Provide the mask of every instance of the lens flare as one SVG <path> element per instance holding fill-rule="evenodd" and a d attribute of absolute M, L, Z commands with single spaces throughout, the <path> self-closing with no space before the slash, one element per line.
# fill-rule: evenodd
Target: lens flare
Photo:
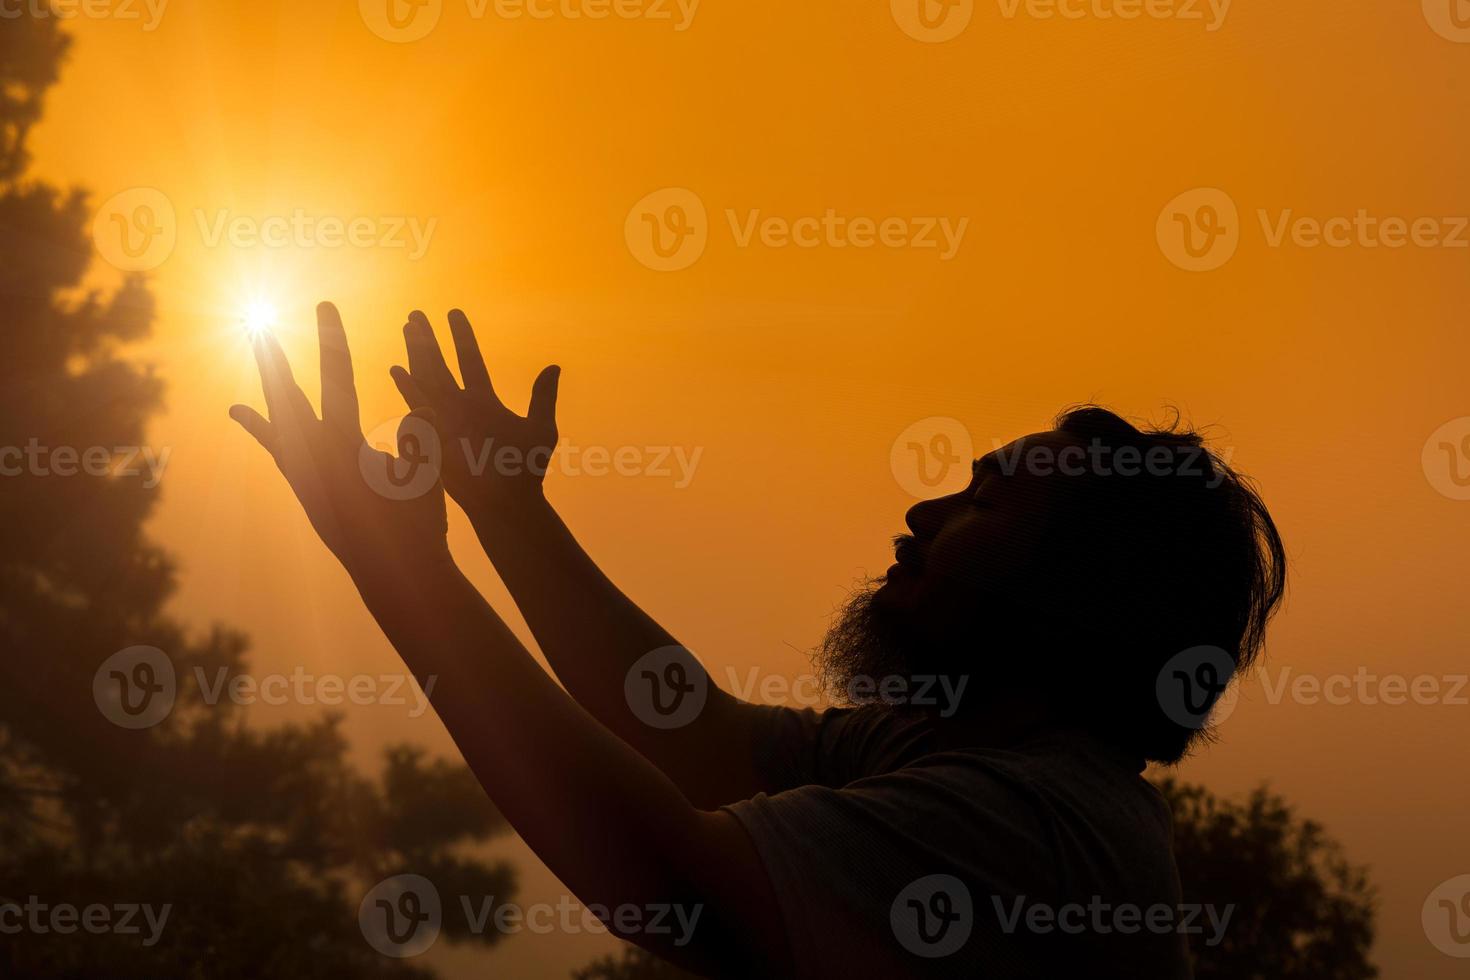
<path fill-rule="evenodd" d="M 276 307 L 268 301 L 256 299 L 247 303 L 241 314 L 241 322 L 247 335 L 252 339 L 275 328 L 279 319 Z"/>

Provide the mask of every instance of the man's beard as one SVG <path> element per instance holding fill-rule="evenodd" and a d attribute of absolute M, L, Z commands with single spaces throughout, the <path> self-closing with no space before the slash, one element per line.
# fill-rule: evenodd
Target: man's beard
<path fill-rule="evenodd" d="M 844 603 L 821 643 L 813 654 L 815 671 L 824 691 L 837 704 L 873 702 L 875 688 L 887 677 L 911 678 L 918 672 L 921 656 L 916 649 L 913 625 L 908 615 L 883 604 L 877 597 L 882 581 L 870 581 L 856 589 Z"/>

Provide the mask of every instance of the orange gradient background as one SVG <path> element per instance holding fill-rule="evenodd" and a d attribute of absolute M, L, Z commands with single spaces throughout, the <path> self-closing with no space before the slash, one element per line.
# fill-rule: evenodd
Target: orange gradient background
<path fill-rule="evenodd" d="M 264 454 L 225 415 L 232 401 L 262 404 L 237 319 L 244 295 L 266 295 L 281 311 L 279 333 L 305 388 L 316 397 L 313 303 L 335 299 L 350 330 L 367 429 L 402 411 L 386 369 L 403 361 L 400 327 L 409 309 L 468 311 L 501 393 L 520 409 L 542 364 L 562 364 L 562 438 L 578 446 L 676 446 L 703 450 L 694 478 L 552 476 L 547 491 L 606 571 L 715 669 L 795 677 L 853 579 L 882 572 L 911 498 L 890 469 L 890 446 L 908 425 L 934 415 L 962 420 L 979 450 L 1044 426 L 1060 407 L 1089 398 L 1146 418 L 1175 404 L 1258 480 L 1294 559 L 1292 587 L 1265 659 L 1270 673 L 1450 675 L 1467 671 L 1470 504 L 1437 493 L 1420 462 L 1426 439 L 1445 421 L 1470 414 L 1470 248 L 1270 247 L 1257 215 L 1421 217 L 1469 215 L 1470 49 L 1432 31 L 1418 3 L 1234 4 L 1217 31 L 1200 21 L 1037 18 L 982 0 L 965 32 L 945 44 L 919 43 L 900 30 L 886 0 L 705 0 L 684 32 L 668 21 L 470 18 L 464 0 L 447 0 L 438 28 L 417 43 L 390 44 L 367 29 L 355 2 L 175 1 L 151 33 L 134 21 L 70 19 L 77 44 L 33 141 L 37 177 L 90 188 L 96 205 L 129 187 L 157 187 L 178 211 L 178 247 L 150 276 L 161 312 L 141 355 L 168 381 L 168 403 L 150 438 L 173 451 L 153 532 L 182 565 L 175 610 L 190 623 L 231 622 L 252 634 L 254 671 L 387 672 L 399 664 Z M 1265 781 L 1341 840 L 1382 889 L 1375 957 L 1386 977 L 1451 978 L 1463 967 L 1426 941 L 1420 905 L 1439 882 L 1470 871 L 1469 706 L 1270 703 L 1255 684 L 1212 746 L 1181 766 L 1183 777 L 1233 795 Z M 969 218 L 962 249 L 948 262 L 931 250 L 738 247 L 724 213 L 800 216 Z M 299 210 L 318 216 L 437 219 L 429 250 L 206 245 L 194 214 L 265 217 Z M 1215 272 L 1182 272 L 1163 255 L 1154 228 L 1165 202 L 1194 187 L 1222 188 L 1240 209 L 1240 249 Z M 709 209 L 709 246 L 690 269 L 660 274 L 638 263 L 623 238 L 629 208 L 664 186 L 692 189 Z M 439 945 L 427 958 L 453 976 L 559 977 L 613 945 L 606 937 L 520 934 L 486 955 Z M 349 710 L 346 730 L 364 766 L 391 740 L 454 751 L 437 719 L 383 706 Z M 464 520 L 452 515 L 452 545 L 471 575 L 526 635 Z M 520 844 L 498 842 L 523 873 L 519 902 L 555 901 L 562 889 Z M 258 706 L 262 725 L 322 710 Z M 99 258 L 98 284 L 118 278 Z"/>

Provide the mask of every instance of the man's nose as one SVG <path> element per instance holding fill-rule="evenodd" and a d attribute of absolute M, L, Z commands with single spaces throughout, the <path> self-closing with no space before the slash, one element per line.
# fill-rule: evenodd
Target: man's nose
<path fill-rule="evenodd" d="M 962 505 L 963 494 L 954 494 L 949 496 L 923 501 L 910 508 L 906 513 L 905 522 L 912 533 L 919 540 L 929 539 L 937 535 L 958 506 Z"/>

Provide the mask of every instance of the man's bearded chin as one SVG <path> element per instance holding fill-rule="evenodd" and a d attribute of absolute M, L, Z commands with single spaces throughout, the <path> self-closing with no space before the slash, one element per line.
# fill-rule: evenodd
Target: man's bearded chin
<path fill-rule="evenodd" d="M 911 677 L 925 669 L 923 654 L 915 648 L 922 643 L 908 613 L 876 600 L 876 595 L 882 583 L 878 581 L 861 586 L 846 600 L 813 657 L 816 673 L 824 689 L 838 704 L 854 703 L 854 691 L 858 694 L 857 701 L 869 700 L 882 679 L 894 676 Z"/>

